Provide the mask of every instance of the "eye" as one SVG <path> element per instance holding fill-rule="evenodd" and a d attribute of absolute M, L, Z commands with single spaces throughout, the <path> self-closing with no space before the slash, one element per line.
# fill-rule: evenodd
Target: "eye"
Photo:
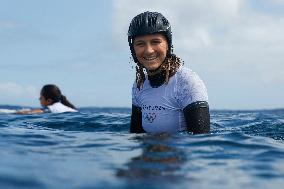
<path fill-rule="evenodd" d="M 140 47 L 141 47 L 145 44 L 142 42 L 138 42 L 133 45 Z"/>
<path fill-rule="evenodd" d="M 162 41 L 158 39 L 154 39 L 154 41 L 153 39 L 151 43 L 157 45 L 161 43 Z"/>

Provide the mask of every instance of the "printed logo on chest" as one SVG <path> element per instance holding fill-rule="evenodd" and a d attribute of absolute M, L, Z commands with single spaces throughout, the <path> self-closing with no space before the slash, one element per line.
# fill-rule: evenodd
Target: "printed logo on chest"
<path fill-rule="evenodd" d="M 152 105 L 142 105 L 143 118 L 145 122 L 152 123 L 154 122 L 157 117 L 158 117 L 161 112 L 161 111 L 165 111 L 166 109 L 166 108 L 162 106 Z"/>
<path fill-rule="evenodd" d="M 143 113 L 143 116 L 144 120 L 145 120 L 150 123 L 153 123 L 156 118 L 157 117 L 155 113 Z"/>
<path fill-rule="evenodd" d="M 142 105 L 142 110 L 146 110 L 150 111 L 148 110 L 157 111 L 166 110 L 166 108 L 162 106 L 157 106 L 151 105 L 153 106 L 149 105 Z"/>

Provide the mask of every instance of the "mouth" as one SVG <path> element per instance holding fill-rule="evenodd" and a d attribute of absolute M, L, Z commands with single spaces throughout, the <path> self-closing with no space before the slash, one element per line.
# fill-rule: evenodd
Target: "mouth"
<path fill-rule="evenodd" d="M 153 61 L 157 59 L 159 57 L 156 56 L 154 57 L 143 57 L 144 60 L 149 61 Z"/>

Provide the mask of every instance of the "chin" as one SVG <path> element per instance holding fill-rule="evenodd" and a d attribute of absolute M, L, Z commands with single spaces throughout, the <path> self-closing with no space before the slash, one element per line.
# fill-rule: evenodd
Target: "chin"
<path fill-rule="evenodd" d="M 148 71 L 153 71 L 159 68 L 159 66 L 163 63 L 155 63 L 157 62 L 149 63 L 145 63 L 141 61 L 143 63 L 139 63 Z"/>
<path fill-rule="evenodd" d="M 151 71 L 153 71 L 157 69 L 158 68 L 160 67 L 157 65 L 151 65 L 146 67 L 145 65 L 146 70 Z"/>

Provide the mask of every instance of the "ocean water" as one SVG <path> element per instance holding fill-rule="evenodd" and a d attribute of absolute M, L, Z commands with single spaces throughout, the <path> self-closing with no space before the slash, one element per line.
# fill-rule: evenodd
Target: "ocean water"
<path fill-rule="evenodd" d="M 259 188 L 283 188 L 284 184 L 284 110 L 242 111 L 211 111 L 211 126 L 212 130 L 210 134 L 192 135 L 185 132 L 172 135 L 166 134 L 155 135 L 151 134 L 129 134 L 130 109 L 124 108 L 82 108 L 79 113 L 48 114 L 34 115 L 18 115 L 12 114 L 13 110 L 23 108 L 14 106 L 0 106 L 0 189 L 18 189 L 23 188 L 34 189 L 82 189 L 103 188 L 128 189 L 143 188 L 152 189 L 161 188 L 166 189 L 179 188 Z"/>

